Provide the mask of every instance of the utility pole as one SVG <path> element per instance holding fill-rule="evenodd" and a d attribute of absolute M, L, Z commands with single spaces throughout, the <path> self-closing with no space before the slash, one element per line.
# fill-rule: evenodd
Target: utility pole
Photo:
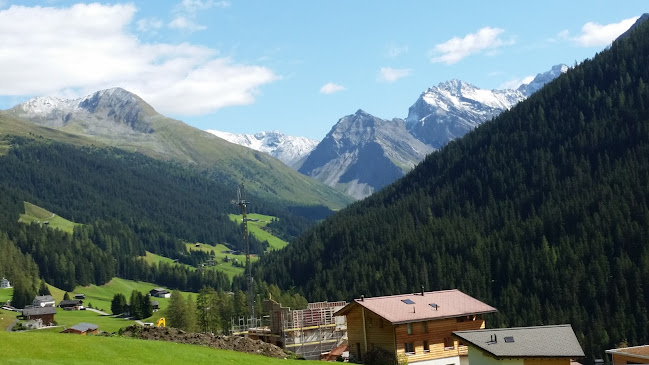
<path fill-rule="evenodd" d="M 243 183 L 237 187 L 237 200 L 232 202 L 240 207 L 242 216 L 242 224 L 243 240 L 246 258 L 245 268 L 245 272 L 248 284 L 247 291 L 250 319 L 252 323 L 254 317 L 254 300 L 255 296 L 254 289 L 254 282 L 252 277 L 251 268 L 250 256 L 249 239 L 247 221 L 248 221 L 246 208 L 249 203 L 246 199 L 244 184 Z"/>

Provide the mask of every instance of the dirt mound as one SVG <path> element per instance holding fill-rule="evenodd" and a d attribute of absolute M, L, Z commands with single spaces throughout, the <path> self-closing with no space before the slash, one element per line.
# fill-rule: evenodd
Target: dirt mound
<path fill-rule="evenodd" d="M 188 344 L 201 345 L 208 346 L 213 348 L 231 350 L 277 358 L 288 358 L 290 355 L 277 346 L 265 342 L 244 337 L 215 335 L 203 333 L 190 333 L 177 329 L 169 327 L 143 327 L 134 325 L 122 329 L 119 333 L 123 336 L 133 337 L 148 340 L 157 340 Z"/>

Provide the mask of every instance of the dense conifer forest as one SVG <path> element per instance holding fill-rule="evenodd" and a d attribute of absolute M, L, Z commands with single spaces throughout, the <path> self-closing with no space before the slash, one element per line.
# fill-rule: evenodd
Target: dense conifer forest
<path fill-rule="evenodd" d="M 104 284 L 114 277 L 152 282 L 172 288 L 197 292 L 205 286 L 218 290 L 231 290 L 231 284 L 226 275 L 216 270 L 195 270 L 186 266 L 162 263 L 149 264 L 142 257 L 148 251 L 194 266 L 210 259 L 207 253 L 197 251 L 187 252 L 185 242 L 224 243 L 237 250 L 242 250 L 241 228 L 227 217 L 228 213 L 238 213 L 238 208 L 229 202 L 236 196 L 236 186 L 224 186 L 215 181 L 210 171 L 200 171 L 117 149 L 81 148 L 39 139 L 35 140 L 6 136 L 4 142 L 12 146 L 5 155 L 0 157 L 0 243 L 5 253 L 0 264 L 0 275 L 10 277 L 15 286 L 13 305 L 20 307 L 32 301 L 41 278 L 61 289 L 71 291 L 78 285 Z M 315 222 L 291 213 L 292 208 L 276 202 L 265 201 L 249 195 L 251 212 L 261 212 L 279 217 L 273 224 L 273 231 L 290 240 Z M 73 235 L 34 223 L 27 225 L 17 221 L 24 208 L 24 201 L 36 204 L 83 225 L 76 227 Z M 251 252 L 262 255 L 268 244 L 250 236 Z"/>
<path fill-rule="evenodd" d="M 296 286 L 311 300 L 335 300 L 418 291 L 421 284 L 428 290 L 457 288 L 498 308 L 499 312 L 488 319 L 488 327 L 571 323 L 590 361 L 604 357 L 604 351 L 621 343 L 636 345 L 649 343 L 649 86 L 649 23 L 643 23 L 627 38 L 615 42 L 610 48 L 576 66 L 519 105 L 430 156 L 404 178 L 371 197 L 349 207 L 307 232 L 284 250 L 265 256 L 256 267 L 256 276 L 285 288 Z"/>

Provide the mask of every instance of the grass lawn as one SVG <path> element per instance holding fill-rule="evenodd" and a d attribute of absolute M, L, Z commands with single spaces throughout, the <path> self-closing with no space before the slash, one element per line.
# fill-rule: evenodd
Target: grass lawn
<path fill-rule="evenodd" d="M 21 312 L 16 312 L 4 310 L 0 309 L 0 331 L 5 331 L 8 326 L 13 322 L 20 313 Z"/>
<path fill-rule="evenodd" d="M 173 264 L 175 260 L 165 257 L 146 251 L 145 261 L 150 264 L 156 264 L 160 262 L 163 262 L 169 264 Z"/>
<path fill-rule="evenodd" d="M 0 304 L 4 304 L 6 301 L 11 299 L 13 294 L 14 289 L 12 288 L 8 288 L 10 289 L 0 289 Z"/>
<path fill-rule="evenodd" d="M 288 245 L 286 241 L 279 239 L 263 229 L 265 227 L 272 221 L 270 220 L 276 217 L 260 214 L 247 214 L 248 219 L 253 219 L 259 221 L 248 221 L 248 231 L 260 241 L 268 241 L 270 246 L 269 250 L 278 250 Z M 230 214 L 229 218 L 233 221 L 240 223 L 243 216 L 238 215 Z"/>
<path fill-rule="evenodd" d="M 235 365 L 254 364 L 304 364 L 305 361 L 277 359 L 225 350 L 218 350 L 202 346 L 181 344 L 158 341 L 150 341 L 117 337 L 87 336 L 30 331 L 19 333 L 0 332 L 0 341 L 3 349 L 2 356 L 2 364 L 62 364 L 66 365 L 75 364 L 146 364 L 150 363 L 163 364 L 230 364 Z"/>
<path fill-rule="evenodd" d="M 78 223 L 72 222 L 44 209 L 28 202 L 24 202 L 25 213 L 20 215 L 19 222 L 27 223 L 36 222 L 42 223 L 48 221 L 50 227 L 59 229 L 69 233 L 73 233 L 73 230 L 76 225 L 81 225 Z"/>

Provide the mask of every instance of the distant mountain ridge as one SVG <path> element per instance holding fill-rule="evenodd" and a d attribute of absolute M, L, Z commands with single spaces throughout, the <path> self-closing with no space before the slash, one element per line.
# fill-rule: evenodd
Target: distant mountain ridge
<path fill-rule="evenodd" d="M 544 85 L 569 69 L 566 65 L 556 65 L 549 72 L 540 73 L 528 84 L 521 85 L 518 89 L 492 90 L 482 89 L 462 80 L 450 80 L 425 90 L 409 109 L 406 120 L 395 118 L 390 121 L 381 119 L 360 110 L 355 114 L 341 118 L 328 134 L 308 156 L 298 171 L 338 189 L 358 199 L 365 197 L 403 176 L 422 160 L 429 153 L 441 148 L 451 141 L 462 136 L 484 122 L 491 119 L 525 99 Z"/>
<path fill-rule="evenodd" d="M 328 134 L 308 156 L 298 171 L 339 189 L 358 199 L 364 198 L 402 176 L 410 170 L 429 153 L 435 149 L 417 140 L 407 130 L 402 119 L 384 120 L 371 115 L 359 109 L 355 114 L 342 117 Z"/>
<path fill-rule="evenodd" d="M 294 169 L 298 169 L 304 157 L 310 153 L 315 148 L 319 142 L 305 137 L 299 137 L 289 136 L 277 131 L 261 132 L 254 134 L 238 134 L 214 130 L 206 130 L 206 131 L 230 142 L 259 151 L 267 153 L 283 162 Z"/>
<path fill-rule="evenodd" d="M 96 145 L 119 147 L 132 152 L 139 152 L 158 159 L 179 161 L 205 169 L 223 184 L 235 186 L 245 179 L 247 189 L 252 193 L 270 199 L 275 199 L 299 206 L 323 205 L 335 209 L 345 206 L 352 200 L 342 193 L 297 172 L 271 156 L 226 141 L 214 135 L 158 113 L 140 97 L 122 88 L 114 88 L 100 91 L 78 99 L 64 99 L 52 97 L 38 97 L 0 112 L 0 133 L 26 136 L 33 135 L 32 130 L 40 132 L 39 126 L 50 128 L 64 133 L 47 133 L 51 138 L 68 143 L 88 144 L 89 139 Z"/>

